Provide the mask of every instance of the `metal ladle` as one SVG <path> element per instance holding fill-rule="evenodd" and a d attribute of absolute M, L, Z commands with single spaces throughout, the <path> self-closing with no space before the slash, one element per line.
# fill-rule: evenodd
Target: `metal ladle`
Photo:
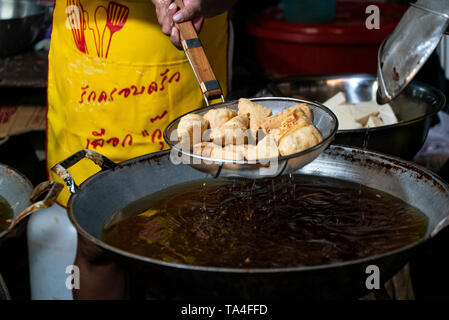
<path fill-rule="evenodd" d="M 415 3 L 410 3 L 411 7 L 406 12 L 394 31 L 381 45 L 378 52 L 378 80 L 377 103 L 382 104 L 387 103 L 400 94 L 403 90 L 412 80 L 428 59 L 437 46 L 445 32 L 448 32 L 449 20 L 449 2 L 437 0 L 419 0 Z"/>

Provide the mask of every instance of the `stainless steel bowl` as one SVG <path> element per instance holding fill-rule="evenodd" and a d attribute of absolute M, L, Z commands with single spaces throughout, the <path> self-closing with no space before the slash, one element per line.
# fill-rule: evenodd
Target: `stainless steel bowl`
<path fill-rule="evenodd" d="M 444 94 L 434 87 L 417 82 L 412 82 L 397 98 L 390 102 L 391 106 L 399 121 L 397 124 L 366 129 L 338 130 L 333 143 L 363 148 L 396 156 L 406 159 L 412 159 L 416 153 L 420 150 L 424 143 L 433 120 L 433 116 L 444 107 L 446 100 Z M 283 79 L 270 83 L 268 87 L 273 95 L 305 99 L 322 103 L 339 92 L 344 92 L 348 103 L 356 103 L 362 101 L 376 100 L 377 80 L 375 75 L 357 74 L 349 74 L 347 75 L 326 75 L 299 77 Z"/>
<path fill-rule="evenodd" d="M 4 57 L 21 51 L 29 47 L 36 39 L 42 27 L 49 12 L 48 7 L 39 3 L 22 0 L 0 0 L 0 57 Z"/>

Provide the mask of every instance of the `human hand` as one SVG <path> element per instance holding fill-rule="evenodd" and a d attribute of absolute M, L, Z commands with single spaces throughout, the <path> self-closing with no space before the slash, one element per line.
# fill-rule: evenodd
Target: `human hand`
<path fill-rule="evenodd" d="M 193 24 L 197 33 L 199 33 L 203 24 L 205 17 L 211 17 L 222 13 L 231 8 L 237 0 L 184 0 L 184 8 L 179 10 L 173 0 L 152 0 L 155 5 L 159 23 L 161 24 L 163 33 L 169 36 L 171 41 L 178 49 L 182 49 L 180 38 L 179 30 L 175 27 L 174 23 L 181 23 L 187 21 L 192 21 Z"/>
<path fill-rule="evenodd" d="M 170 37 L 171 42 L 179 49 L 182 50 L 181 41 L 179 31 L 175 26 L 175 22 L 182 22 L 191 20 L 197 33 L 199 33 L 205 18 L 201 13 L 201 0 L 184 0 L 185 8 L 179 11 L 177 6 L 173 0 L 151 0 L 155 6 L 159 24 L 161 24 L 163 33 Z M 177 19 L 174 19 L 175 12 Z"/>

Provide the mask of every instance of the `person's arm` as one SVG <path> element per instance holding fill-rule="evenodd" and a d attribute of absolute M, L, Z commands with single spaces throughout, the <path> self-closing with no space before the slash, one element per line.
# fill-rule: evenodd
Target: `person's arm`
<path fill-rule="evenodd" d="M 179 49 L 183 49 L 180 42 L 179 30 L 174 26 L 174 22 L 179 23 L 191 20 L 192 21 L 197 32 L 200 32 L 205 17 L 212 17 L 220 14 L 230 9 L 238 0 L 184 0 L 185 7 L 181 10 L 177 7 L 173 0 L 152 0 L 156 8 L 158 20 L 162 27 L 162 32 L 170 37 L 171 42 Z"/>

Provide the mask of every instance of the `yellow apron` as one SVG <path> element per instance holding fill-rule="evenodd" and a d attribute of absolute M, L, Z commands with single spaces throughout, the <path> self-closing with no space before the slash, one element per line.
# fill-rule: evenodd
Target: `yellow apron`
<path fill-rule="evenodd" d="M 51 180 L 62 180 L 48 169 L 79 150 L 87 148 L 98 152 L 117 162 L 154 152 L 167 149 L 162 134 L 165 127 L 175 118 L 202 105 L 204 101 L 198 84 L 184 53 L 176 49 L 162 32 L 156 16 L 153 4 L 148 0 L 105 1 L 101 0 L 57 0 L 54 12 L 53 26 L 49 56 L 47 134 L 47 167 Z M 227 91 L 228 18 L 227 13 L 205 21 L 200 38 L 225 95 Z M 97 167 L 85 159 L 69 169 L 77 184 L 99 171 Z M 59 203 L 65 206 L 70 194 L 65 188 L 58 199 Z"/>

